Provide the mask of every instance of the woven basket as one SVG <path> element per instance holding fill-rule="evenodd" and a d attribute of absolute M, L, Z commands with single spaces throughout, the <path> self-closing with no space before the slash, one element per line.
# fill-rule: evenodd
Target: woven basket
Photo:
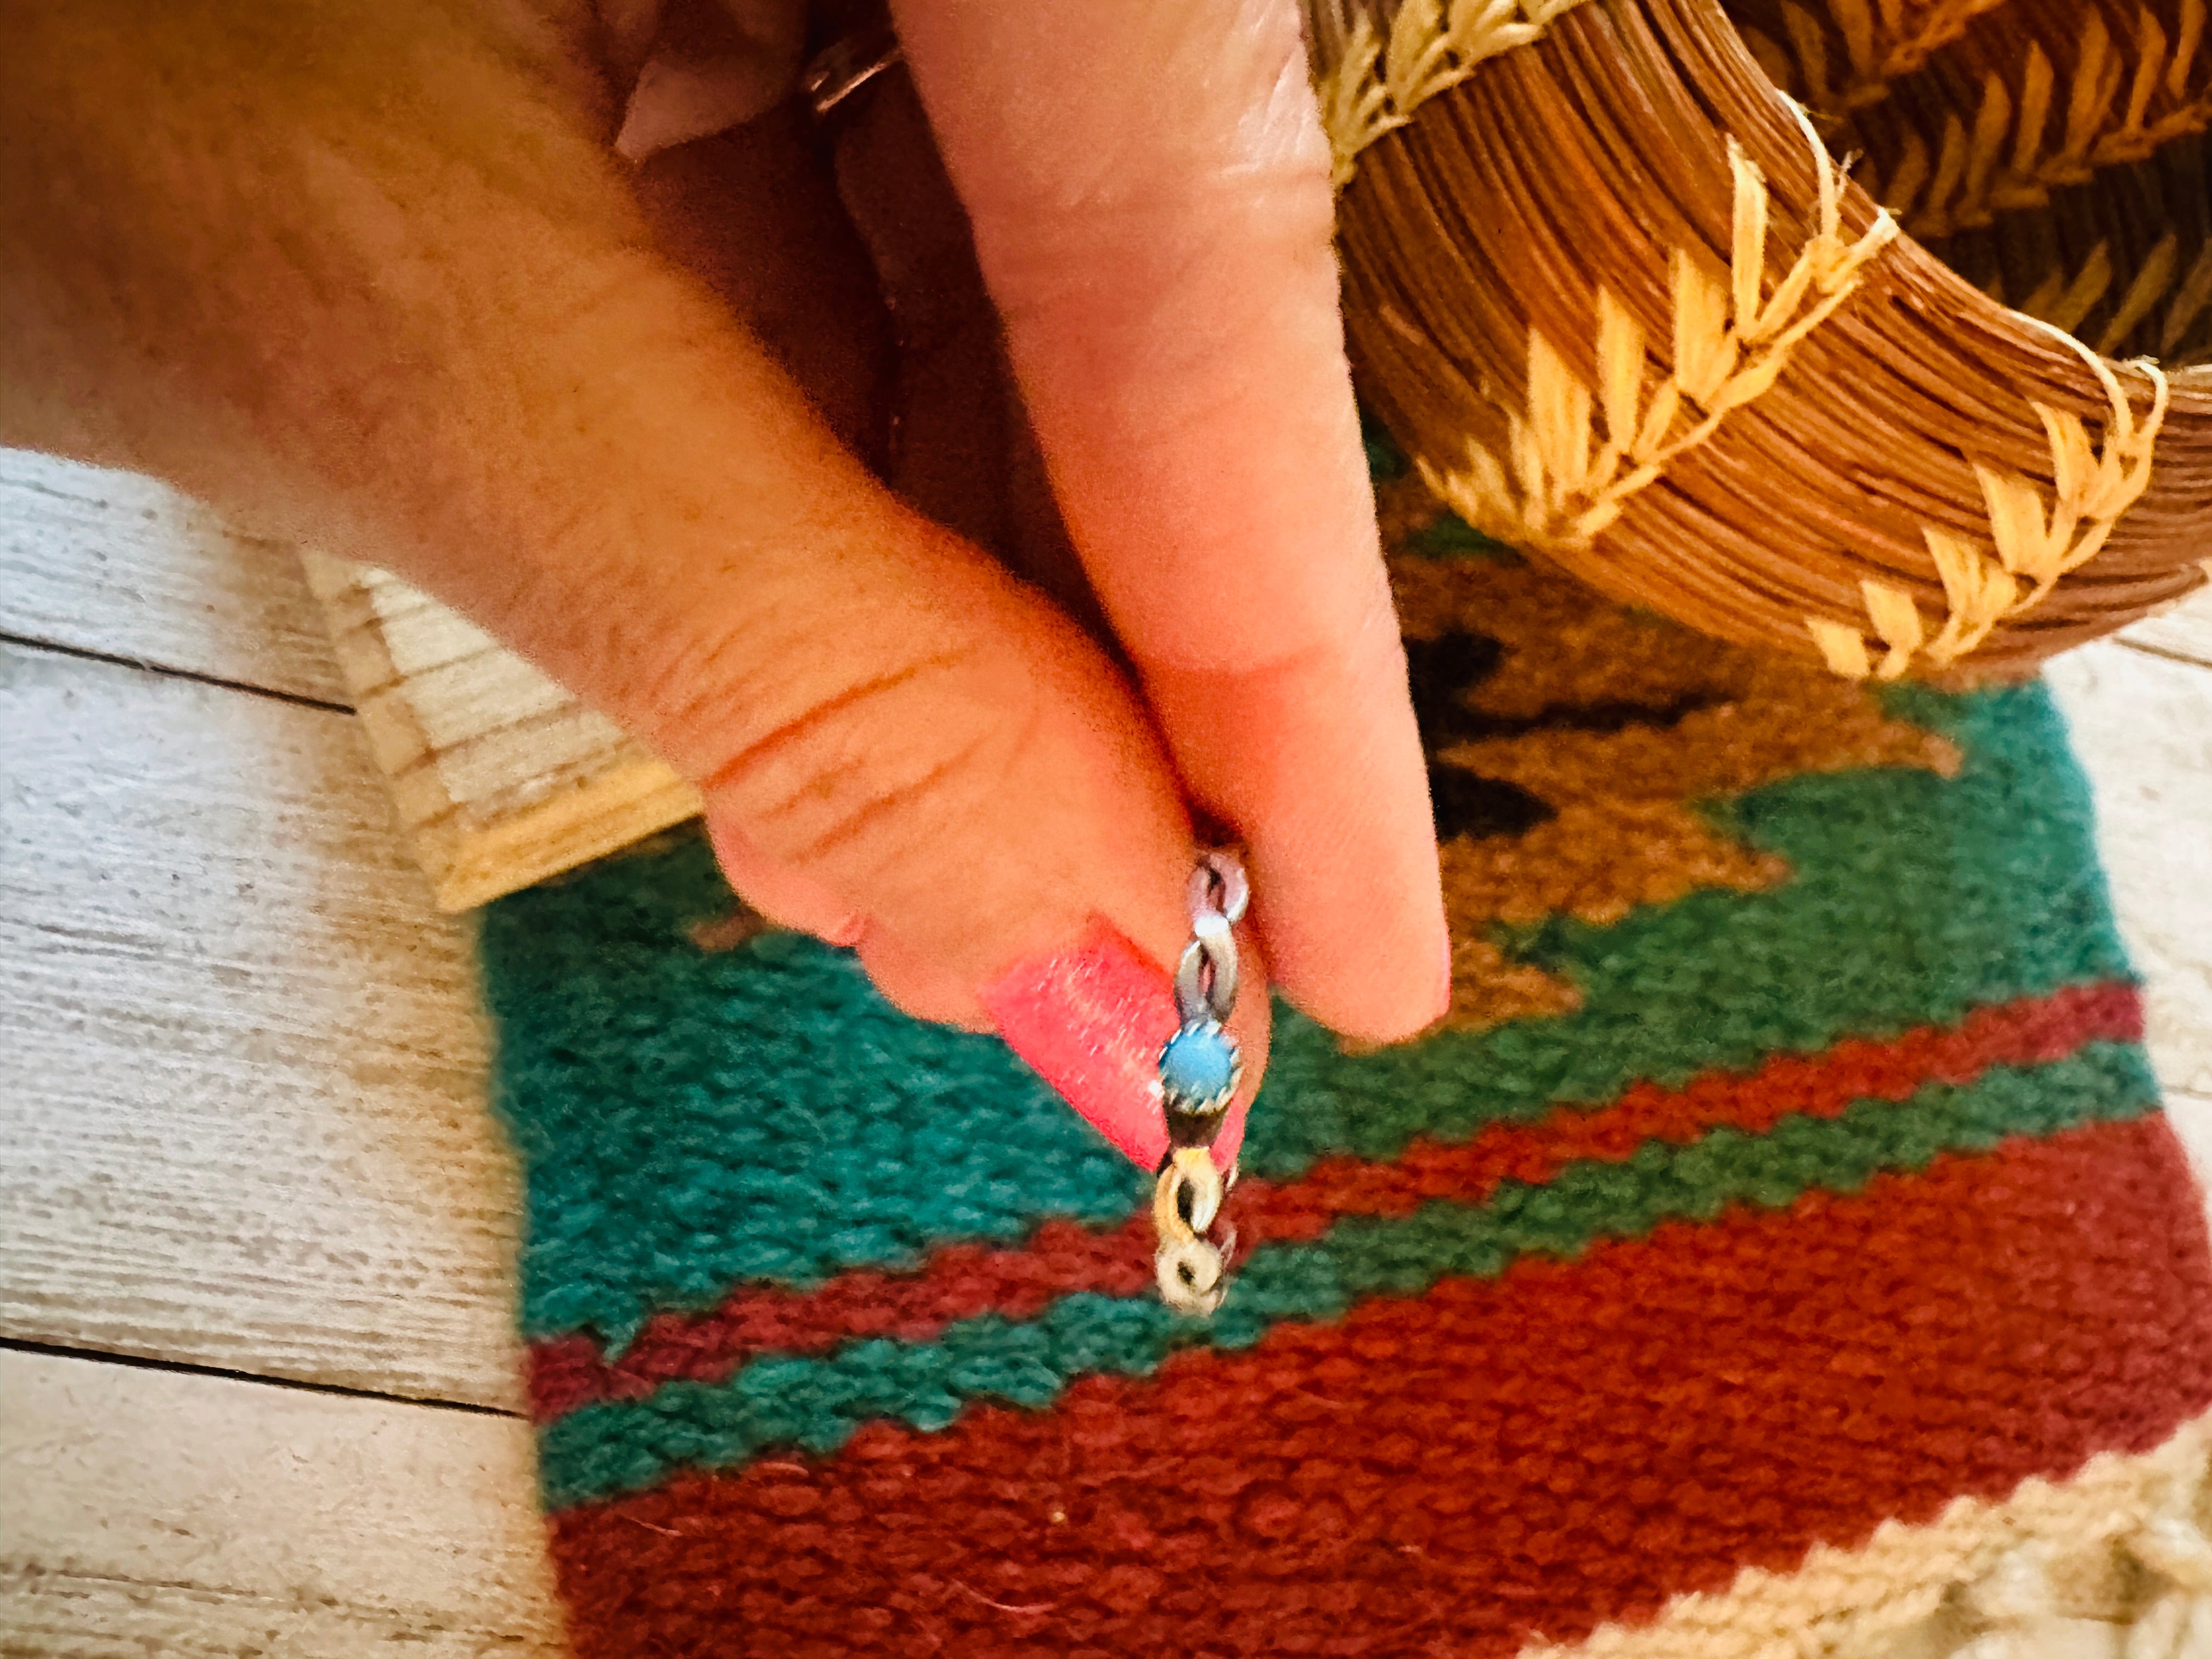
<path fill-rule="evenodd" d="M 1850 677 L 1970 680 L 2011 674 L 2171 602 L 2205 580 L 2212 550 L 2212 230 L 2205 129 L 2212 124 L 2212 52 L 2203 0 L 1308 0 L 1316 70 L 1336 161 L 1349 341 L 1364 391 L 1441 499 L 1480 531 L 1550 557 L 1605 592 L 1734 641 L 1810 656 Z"/>

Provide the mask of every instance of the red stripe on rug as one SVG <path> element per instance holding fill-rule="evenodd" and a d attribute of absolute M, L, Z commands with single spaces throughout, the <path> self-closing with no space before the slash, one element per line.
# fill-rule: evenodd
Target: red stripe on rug
<path fill-rule="evenodd" d="M 1921 1028 L 1891 1041 L 1848 1040 L 1817 1055 L 1773 1057 L 1752 1073 L 1709 1073 L 1678 1091 L 1641 1084 L 1601 1109 L 1557 1107 L 1535 1124 L 1491 1124 L 1463 1143 L 1418 1140 L 1392 1163 L 1331 1156 L 1291 1183 L 1240 1182 L 1231 1218 L 1246 1244 L 1313 1238 L 1343 1214 L 1403 1215 L 1437 1198 L 1479 1202 L 1506 1179 L 1540 1185 L 1576 1160 L 1623 1161 L 1650 1139 L 1683 1145 L 1722 1125 L 1763 1133 L 1787 1115 L 1836 1116 L 1858 1099 L 1904 1100 L 1929 1082 L 1967 1084 L 1991 1065 L 2032 1065 L 2063 1059 L 2091 1040 L 2140 1041 L 2142 1009 L 2134 987 L 2112 983 L 1978 1010 L 1954 1029 Z M 1026 1320 L 1070 1292 L 1140 1295 L 1152 1285 L 1151 1222 L 1144 1216 L 1103 1233 L 1065 1220 L 1044 1223 L 1021 1247 L 956 1244 L 935 1249 L 917 1272 L 850 1271 L 810 1291 L 748 1285 L 706 1315 L 656 1315 L 618 1361 L 609 1363 L 591 1337 L 577 1335 L 538 1342 L 530 1349 L 528 1384 L 535 1418 L 547 1422 L 596 1399 L 640 1399 L 672 1379 L 720 1380 L 758 1353 L 820 1354 L 863 1337 L 929 1340 L 953 1322 L 991 1310 Z"/>
<path fill-rule="evenodd" d="M 1854 1547 L 1887 1517 L 1922 1523 L 1960 1494 L 2002 1499 L 2028 1475 L 2065 1477 L 2098 1450 L 2147 1451 L 2212 1401 L 2212 1270 L 2201 1202 L 2166 1122 L 2158 1116 L 1939 1159 L 1923 1175 L 1880 1176 L 1857 1196 L 1810 1194 L 1784 1212 L 1748 1208 L 1595 1248 L 1577 1262 L 1527 1258 L 1496 1280 L 1452 1280 L 1417 1298 L 1363 1303 L 1340 1326 L 1285 1325 L 1249 1352 L 1187 1351 L 1150 1380 L 1087 1376 L 1048 1412 L 975 1407 L 935 1434 L 876 1422 L 830 1459 L 777 1458 L 560 1513 L 550 1525 L 572 1636 L 583 1659 L 726 1651 L 1002 1659 L 1180 1653 L 1509 1656 L 1533 1635 L 1574 1642 L 1606 1620 L 1648 1619 L 1676 1593 L 1724 1589 L 1744 1566 L 1791 1572 L 1815 1541 Z"/>

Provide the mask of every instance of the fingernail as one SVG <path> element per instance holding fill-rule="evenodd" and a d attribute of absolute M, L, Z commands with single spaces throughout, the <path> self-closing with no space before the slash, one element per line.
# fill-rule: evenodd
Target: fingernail
<path fill-rule="evenodd" d="M 1079 943 L 1070 949 L 1023 962 L 981 992 L 981 1000 L 1007 1044 L 1120 1152 L 1147 1171 L 1157 1168 L 1168 1151 L 1158 1075 L 1160 1051 L 1179 1026 L 1170 975 L 1104 921 L 1095 921 Z M 1213 1148 L 1216 1163 L 1227 1169 L 1241 1140 L 1243 1113 L 1240 1105 Z"/>

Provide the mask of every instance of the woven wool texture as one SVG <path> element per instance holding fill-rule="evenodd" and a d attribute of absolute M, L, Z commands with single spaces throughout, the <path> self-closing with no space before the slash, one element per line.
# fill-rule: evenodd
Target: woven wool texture
<path fill-rule="evenodd" d="M 2142 1056 L 2136 991 L 2110 922 L 2085 787 L 2039 688 L 1954 696 L 1844 684 L 1611 608 L 1485 545 L 1399 483 L 1383 487 L 1418 702 L 1432 757 L 1460 983 L 1451 1017 L 1419 1042 L 1357 1054 L 1285 1010 L 1231 1208 L 1243 1261 L 1231 1300 L 1210 1323 L 1170 1315 L 1152 1292 L 1143 1180 L 995 1041 L 915 1024 L 878 1000 L 848 955 L 748 921 L 692 838 L 499 902 L 483 926 L 500 1096 L 529 1176 L 522 1306 L 554 1554 L 583 1655 L 1510 1655 L 1534 1644 L 1624 1653 L 1844 1653 L 1844 1632 L 2002 1613 L 1958 1598 L 2025 1539 L 2100 1542 L 2194 1525 L 2212 1384 L 2212 1272 L 2203 1209 Z M 2167 1597 L 2159 1618 L 2212 1620 L 2212 1602 Z"/>

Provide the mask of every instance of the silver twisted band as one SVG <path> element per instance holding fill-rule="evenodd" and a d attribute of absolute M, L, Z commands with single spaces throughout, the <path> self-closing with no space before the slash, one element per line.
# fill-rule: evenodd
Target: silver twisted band
<path fill-rule="evenodd" d="M 1224 1178 L 1210 1150 L 1224 1121 L 1242 1073 L 1237 1046 L 1223 1024 L 1235 1009 L 1239 971 L 1233 927 L 1245 914 L 1249 894 L 1243 871 L 1233 854 L 1216 850 L 1202 855 L 1190 879 L 1188 896 L 1193 934 L 1179 961 L 1175 986 L 1181 1026 L 1163 1048 L 1159 1060 L 1161 1096 L 1170 1147 L 1155 1185 L 1153 1212 L 1157 1238 L 1156 1276 L 1164 1301 L 1179 1311 L 1202 1316 L 1216 1310 L 1227 1290 L 1227 1261 L 1235 1243 L 1233 1232 L 1216 1240 L 1209 1236 L 1235 1172 Z"/>
<path fill-rule="evenodd" d="M 1203 854 L 1188 883 L 1188 902 L 1193 922 L 1193 939 L 1182 953 L 1175 982 L 1179 1016 L 1186 1025 L 1208 1016 L 1224 1021 L 1234 1008 L 1237 988 L 1237 957 L 1232 927 L 1244 917 L 1249 902 L 1249 885 L 1240 863 L 1226 851 L 1212 851 Z"/>

